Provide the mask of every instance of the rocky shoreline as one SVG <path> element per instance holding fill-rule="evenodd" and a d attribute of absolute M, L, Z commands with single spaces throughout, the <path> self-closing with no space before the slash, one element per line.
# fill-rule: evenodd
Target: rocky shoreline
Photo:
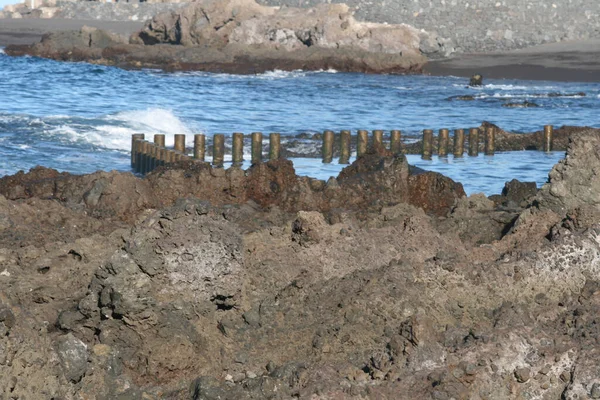
<path fill-rule="evenodd" d="M 202 70 L 218 72 L 255 73 L 276 69 L 287 70 L 302 69 L 306 70 L 335 69 L 341 71 L 376 73 L 407 73 L 420 72 L 427 59 L 422 53 L 421 45 L 436 38 L 406 25 L 391 25 L 357 22 L 346 5 L 324 5 L 308 10 L 290 8 L 278 9 L 259 5 L 252 0 L 230 0 L 226 2 L 196 2 L 172 12 L 157 15 L 139 32 L 128 38 L 94 28 L 84 27 L 80 31 L 58 32 L 45 35 L 39 44 L 9 46 L 4 50 L 9 56 L 30 55 L 66 61 L 84 61 L 127 68 L 158 68 L 168 70 Z"/>
<path fill-rule="evenodd" d="M 597 314 L 600 306 L 599 244 L 600 182 L 595 172 L 600 166 L 598 132 L 582 131 L 570 135 L 566 157 L 549 173 L 549 183 L 539 190 L 527 183 L 509 182 L 501 196 L 464 195 L 461 185 L 438 174 L 411 170 L 404 157 L 372 151 L 327 182 L 298 177 L 287 160 L 257 164 L 248 170 L 211 168 L 208 164 L 182 163 L 156 170 L 143 179 L 128 173 L 106 172 L 77 176 L 40 168 L 0 179 L 0 387 L 7 398 L 253 399 L 318 399 L 477 398 L 596 398 L 600 393 Z"/>

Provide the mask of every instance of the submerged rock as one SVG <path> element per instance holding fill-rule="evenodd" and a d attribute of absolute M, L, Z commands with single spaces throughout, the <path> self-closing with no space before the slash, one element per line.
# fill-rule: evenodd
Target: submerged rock
<path fill-rule="evenodd" d="M 522 103 L 516 102 L 511 102 L 502 104 L 502 107 L 513 108 L 532 108 L 539 107 L 539 105 L 535 103 L 527 101 L 523 101 Z"/>

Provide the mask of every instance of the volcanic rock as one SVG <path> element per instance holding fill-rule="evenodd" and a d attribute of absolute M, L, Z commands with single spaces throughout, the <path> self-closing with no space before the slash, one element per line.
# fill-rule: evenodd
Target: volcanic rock
<path fill-rule="evenodd" d="M 347 5 L 341 4 L 320 5 L 309 9 L 265 7 L 252 0 L 203 0 L 155 17 L 138 33 L 131 36 L 129 45 L 120 37 L 89 28 L 71 32 L 62 32 L 46 35 L 40 43 L 32 46 L 8 46 L 5 51 L 10 55 L 28 54 L 60 60 L 83 61 L 133 68 L 149 67 L 170 70 L 207 70 L 219 72 L 256 73 L 274 69 L 293 70 L 335 69 L 342 71 L 393 73 L 419 72 L 426 59 L 419 51 L 421 40 L 428 40 L 428 34 L 409 26 L 359 22 L 354 19 Z"/>
<path fill-rule="evenodd" d="M 0 179 L 0 205 L 7 232 L 13 225 L 21 238 L 7 236 L 0 238 L 0 393 L 6 398 L 196 398 L 224 397 L 256 399 L 317 398 L 384 399 L 408 393 L 410 398 L 592 398 L 598 395 L 600 284 L 600 214 L 570 212 L 597 208 L 593 194 L 600 184 L 584 172 L 597 166 L 596 132 L 572 136 L 566 161 L 556 167 L 548 184 L 532 199 L 530 186 L 510 182 L 505 197 L 515 196 L 510 209 L 480 195 L 461 197 L 458 184 L 435 175 L 411 171 L 404 158 L 371 152 L 328 183 L 295 176 L 288 161 L 259 164 L 249 171 L 214 169 L 206 164 L 181 163 L 159 169 L 143 179 L 122 172 L 73 176 L 43 169 Z M 95 219 L 102 232 L 73 225 Z M 416 196 L 424 207 L 410 204 Z M 423 201 L 428 193 L 438 199 Z"/>

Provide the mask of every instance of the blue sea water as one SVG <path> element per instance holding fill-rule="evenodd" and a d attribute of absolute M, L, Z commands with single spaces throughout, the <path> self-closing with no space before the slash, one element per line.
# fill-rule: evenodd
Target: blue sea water
<path fill-rule="evenodd" d="M 416 136 L 423 129 L 478 127 L 484 121 L 492 122 L 509 131 L 528 132 L 541 129 L 544 124 L 599 126 L 600 84 L 504 80 L 487 80 L 484 88 L 467 88 L 465 78 L 352 74 L 333 71 L 308 72 L 300 71 L 286 72 L 274 71 L 256 75 L 238 75 L 203 73 L 166 73 L 154 70 L 131 71 L 82 63 L 63 63 L 31 57 L 15 58 L 6 56 L 0 48 L 0 176 L 41 165 L 75 173 L 86 173 L 98 170 L 129 170 L 129 152 L 132 133 L 167 133 L 167 145 L 172 144 L 172 134 L 187 133 L 190 145 L 194 133 L 276 132 L 288 135 L 326 130 L 400 129 L 405 137 Z M 515 178 L 543 183 L 551 167 L 562 157 L 563 153 L 515 152 L 486 156 L 424 160 L 410 155 L 408 161 L 423 168 L 441 172 L 463 183 L 467 192 L 499 193 L 506 181 Z M 343 166 L 337 164 L 323 165 L 316 159 L 294 159 L 298 173 L 326 179 L 337 174 Z M 506 102 L 522 102 L 526 100 L 538 104 L 538 108 L 506 108 L 501 105 Z M 457 95 L 473 95 L 474 101 L 447 100 Z M 586 96 L 570 96 L 583 91 Z"/>

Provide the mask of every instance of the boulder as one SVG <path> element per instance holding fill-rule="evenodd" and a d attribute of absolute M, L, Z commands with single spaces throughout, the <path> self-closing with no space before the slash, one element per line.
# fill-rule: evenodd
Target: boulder
<path fill-rule="evenodd" d="M 58 355 L 66 378 L 71 382 L 78 383 L 87 371 L 87 364 L 89 355 L 87 345 L 75 337 L 71 334 L 69 334 L 60 338 L 57 347 Z"/>
<path fill-rule="evenodd" d="M 540 207 L 550 209 L 563 216 L 569 211 L 584 207 L 600 210 L 600 155 L 597 151 L 600 147 L 600 136 L 594 131 L 585 131 L 570 137 L 566 157 L 553 167 L 549 174 L 549 181 L 541 189 L 537 197 Z"/>

